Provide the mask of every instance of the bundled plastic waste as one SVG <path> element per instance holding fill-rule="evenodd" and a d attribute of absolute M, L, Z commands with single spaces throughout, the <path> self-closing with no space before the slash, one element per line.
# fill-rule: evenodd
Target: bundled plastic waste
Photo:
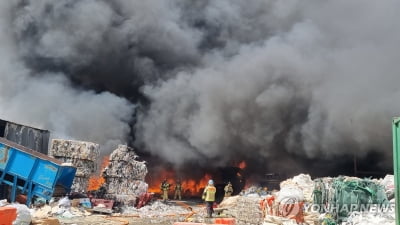
<path fill-rule="evenodd" d="M 13 225 L 30 225 L 32 220 L 31 214 L 29 208 L 24 204 L 14 203 L 9 206 L 16 208 L 17 210 L 17 216 L 14 222 L 13 221 Z"/>
<path fill-rule="evenodd" d="M 312 181 L 309 175 L 301 174 L 292 178 L 282 182 L 280 191 L 264 198 L 260 204 L 265 220 L 264 224 L 291 224 L 287 221 L 294 221 L 298 223 L 332 225 L 342 223 L 350 225 L 357 224 L 384 224 L 392 222 L 391 215 L 394 211 L 394 201 L 389 202 L 387 199 L 393 197 L 394 187 L 393 175 L 388 175 L 383 179 L 379 180 L 363 179 L 355 177 L 349 177 L 341 176 L 334 178 L 327 177 L 323 178 L 319 178 Z M 278 223 L 276 217 L 284 218 Z M 361 223 L 363 219 L 371 223 Z"/>
<path fill-rule="evenodd" d="M 249 195 L 247 196 L 242 196 L 238 195 L 238 196 L 224 198 L 224 200 L 219 204 L 218 208 L 225 208 L 224 214 L 229 217 L 233 217 L 236 218 L 236 224 L 261 224 L 263 219 L 262 216 L 262 212 L 260 208 L 259 203 L 262 198 L 258 196 Z"/>
<path fill-rule="evenodd" d="M 281 190 L 287 187 L 293 188 L 302 192 L 302 196 L 305 198 L 301 201 L 304 201 L 311 202 L 312 200 L 313 191 L 314 187 L 314 183 L 309 174 L 300 174 L 298 175 L 280 183 Z"/>
<path fill-rule="evenodd" d="M 261 201 L 260 205 L 265 216 L 265 223 L 272 223 L 272 221 L 276 221 L 278 219 L 275 217 L 281 218 L 282 223 L 290 223 L 287 221 L 293 221 L 296 223 L 304 223 L 304 204 L 307 202 L 312 202 L 312 196 L 314 185 L 314 183 L 309 175 L 301 174 L 290 179 L 283 181 L 280 185 L 281 189 L 280 191 L 268 196 L 263 200 Z"/>
<path fill-rule="evenodd" d="M 317 201 L 313 203 L 327 206 L 323 208 L 321 206 L 321 211 L 329 212 L 339 222 L 343 221 L 354 211 L 368 211 L 372 206 L 383 207 L 388 206 L 389 202 L 387 199 L 383 186 L 369 179 L 364 179 L 349 177 L 339 177 L 334 179 L 329 188 L 325 188 L 322 192 L 321 196 L 325 196 L 321 202 Z"/>
<path fill-rule="evenodd" d="M 49 154 L 53 157 L 65 163 L 70 163 L 74 166 L 78 168 L 73 183 L 72 187 L 72 191 L 77 192 L 86 192 L 87 190 L 89 179 L 92 174 L 96 172 L 97 168 L 97 161 L 99 157 L 99 145 L 95 143 L 79 141 L 71 140 L 53 139 L 52 142 Z"/>
<path fill-rule="evenodd" d="M 389 200 L 393 199 L 394 197 L 395 188 L 394 181 L 394 176 L 392 175 L 386 175 L 383 180 L 380 181 L 380 185 L 381 185 L 385 188 L 385 192 L 388 199 Z"/>
<path fill-rule="evenodd" d="M 109 158 L 109 162 L 108 166 L 104 169 L 103 174 L 105 181 L 103 185 L 104 189 L 106 190 L 105 197 L 111 199 L 121 202 L 125 205 L 129 205 L 133 206 L 135 203 L 137 198 L 148 190 L 148 184 L 143 181 L 148 171 L 145 162 L 137 161 L 138 155 L 134 151 L 134 149 L 129 147 L 125 145 L 119 145 L 117 149 L 112 152 Z"/>
<path fill-rule="evenodd" d="M 82 159 L 91 161 L 95 161 L 98 159 L 99 155 L 99 145 L 95 143 L 90 142 L 78 141 L 74 140 L 52 139 L 52 143 L 50 151 L 50 155 L 58 157 L 62 157 L 74 159 Z"/>

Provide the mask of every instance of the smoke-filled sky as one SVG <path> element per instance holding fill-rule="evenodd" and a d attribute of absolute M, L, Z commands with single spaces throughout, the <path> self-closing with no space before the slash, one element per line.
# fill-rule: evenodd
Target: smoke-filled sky
<path fill-rule="evenodd" d="M 54 137 L 93 141 L 101 144 L 107 153 L 115 144 L 133 142 L 144 151 L 150 152 L 177 166 L 190 162 L 206 165 L 222 166 L 243 159 L 260 164 L 269 164 L 265 168 L 283 167 L 281 162 L 299 171 L 306 168 L 305 161 L 356 154 L 360 158 L 377 151 L 383 157 L 378 167 L 391 168 L 391 118 L 400 114 L 400 104 L 395 104 L 400 97 L 400 27 L 400 2 L 395 0 L 254 0 L 250 1 L 234 0 L 209 1 L 205 0 L 114 0 L 39 0 L 31 1 L 15 0 L 0 2 L 0 118 L 49 129 Z"/>

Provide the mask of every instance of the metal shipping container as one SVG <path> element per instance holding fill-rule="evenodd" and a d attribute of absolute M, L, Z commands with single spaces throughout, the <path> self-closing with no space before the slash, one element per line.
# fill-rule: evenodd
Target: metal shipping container
<path fill-rule="evenodd" d="M 48 155 L 48 147 L 50 135 L 49 131 L 28 126 L 0 119 L 0 136 L 6 139 L 36 151 Z"/>

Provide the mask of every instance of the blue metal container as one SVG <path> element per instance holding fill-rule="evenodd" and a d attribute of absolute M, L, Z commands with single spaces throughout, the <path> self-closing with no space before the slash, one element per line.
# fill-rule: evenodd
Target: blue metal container
<path fill-rule="evenodd" d="M 0 138 L 0 185 L 5 184 L 11 187 L 11 201 L 15 201 L 16 195 L 18 193 L 27 195 L 27 205 L 29 206 L 33 197 L 36 196 L 49 200 L 55 193 L 60 194 L 65 194 L 69 192 L 76 172 L 76 168 L 71 166 L 63 166 L 61 161 L 55 159 L 48 156 L 14 143 L 3 138 Z"/>

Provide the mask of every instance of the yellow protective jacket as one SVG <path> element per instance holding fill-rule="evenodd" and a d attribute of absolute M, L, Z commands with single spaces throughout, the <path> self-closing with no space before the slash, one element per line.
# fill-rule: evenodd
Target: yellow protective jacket
<path fill-rule="evenodd" d="M 215 201 L 215 197 L 216 189 L 214 186 L 210 185 L 208 185 L 204 190 L 202 197 L 202 199 L 206 201 L 211 202 Z"/>

